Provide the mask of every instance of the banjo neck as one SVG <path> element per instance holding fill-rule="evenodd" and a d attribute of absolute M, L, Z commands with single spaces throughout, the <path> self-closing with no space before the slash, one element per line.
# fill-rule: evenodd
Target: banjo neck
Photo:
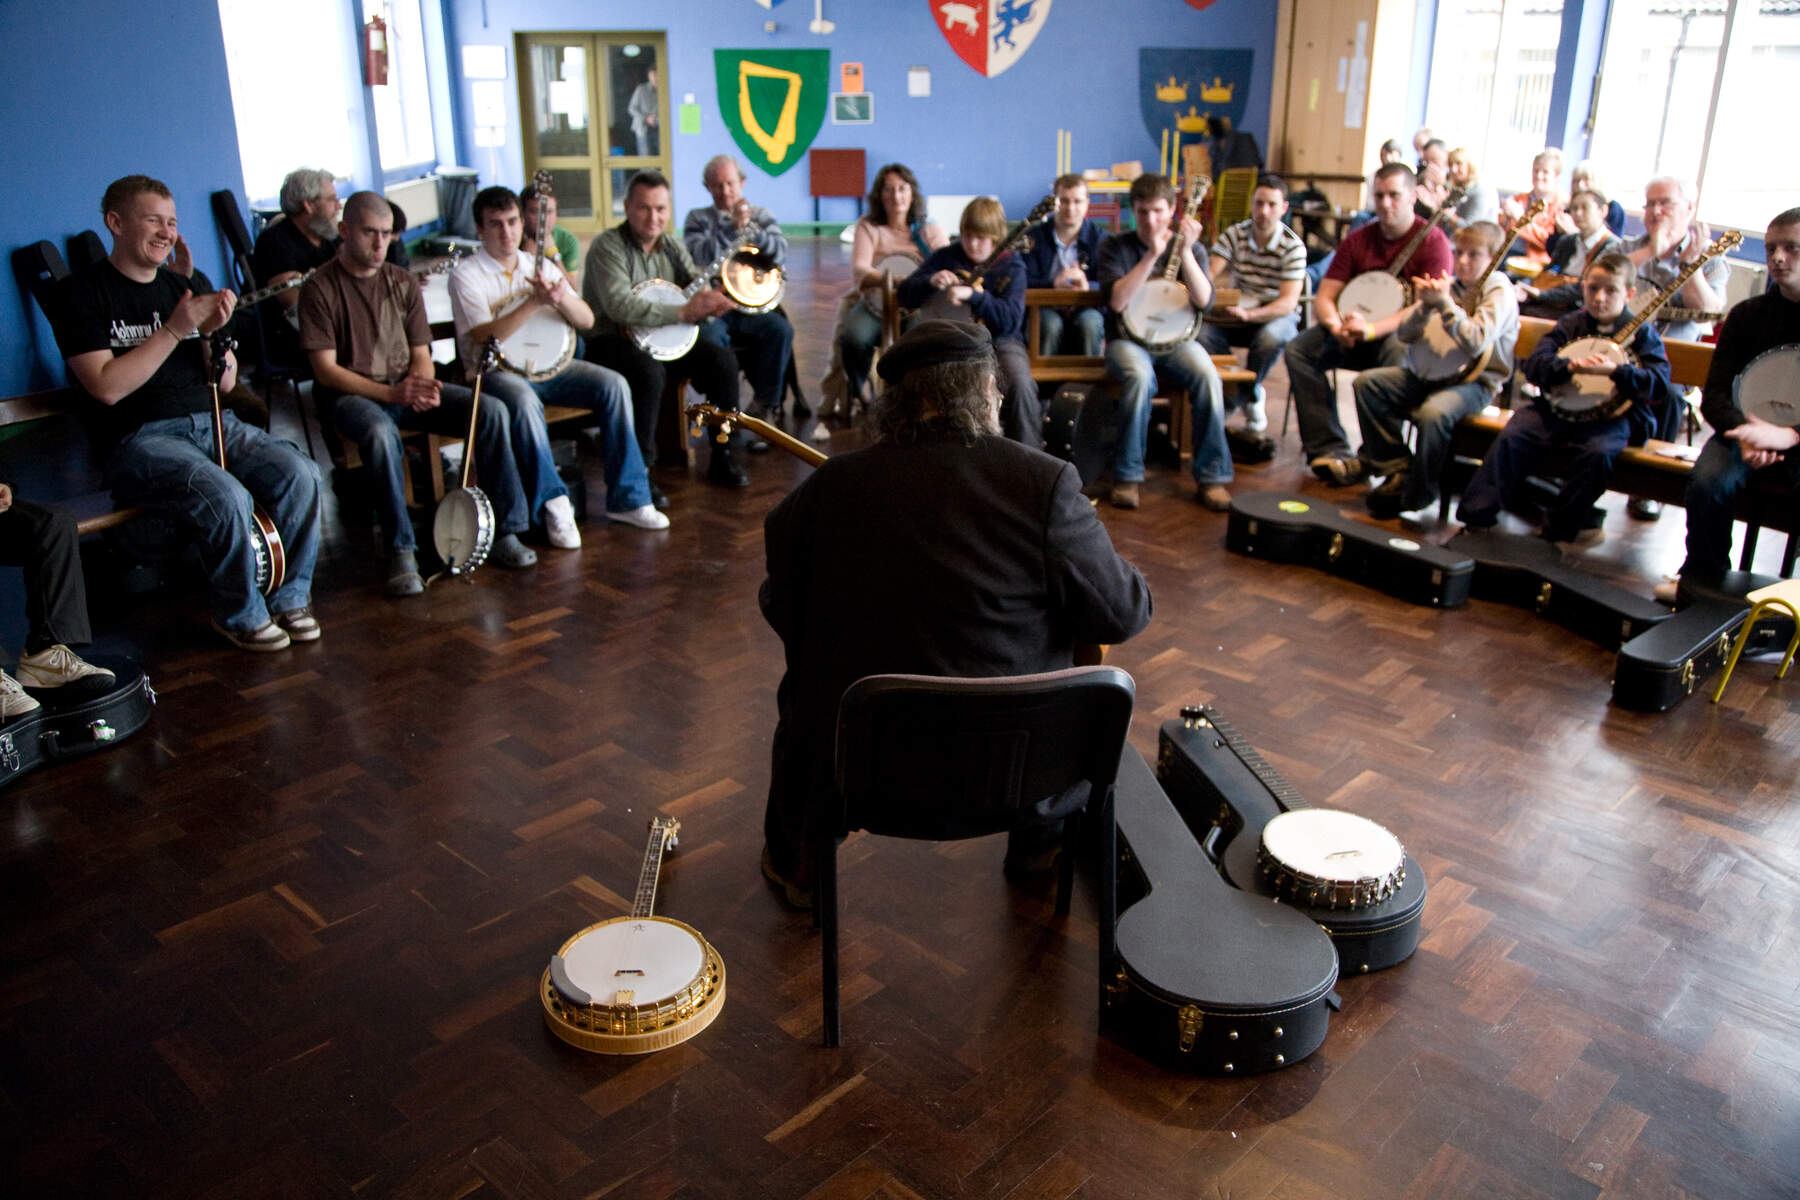
<path fill-rule="evenodd" d="M 631 915 L 635 920 L 652 917 L 661 862 L 665 849 L 673 849 L 678 843 L 680 822 L 674 818 L 659 816 L 651 820 L 645 855 L 634 899 Z"/>
<path fill-rule="evenodd" d="M 1455 204 L 1460 203 L 1464 196 L 1464 189 L 1459 186 L 1451 189 L 1442 202 L 1413 234 L 1393 261 L 1385 268 L 1386 272 L 1398 278 L 1403 278 L 1402 273 L 1423 244 L 1435 226 Z"/>
<path fill-rule="evenodd" d="M 1461 304 L 1467 316 L 1473 318 L 1478 310 L 1488 281 L 1503 259 L 1506 247 L 1510 246 L 1518 229 L 1527 224 L 1545 209 L 1544 198 L 1534 196 L 1530 205 L 1516 220 L 1510 220 L 1502 226 L 1502 236 L 1499 247 L 1491 257 L 1487 268 L 1464 296 Z"/>
<path fill-rule="evenodd" d="M 1174 282 L 1180 273 L 1180 263 L 1183 246 L 1180 224 L 1185 219 L 1196 212 L 1210 189 L 1211 177 L 1202 176 L 1192 182 L 1185 202 L 1175 214 L 1169 259 L 1162 276 L 1164 280 Z"/>
<path fill-rule="evenodd" d="M 212 414 L 217 464 L 223 470 L 227 469 L 222 403 L 220 389 L 225 368 L 225 356 L 236 347 L 236 343 L 229 333 L 227 324 L 209 335 L 208 341 L 211 358 L 208 370 L 212 402 Z"/>
<path fill-rule="evenodd" d="M 1190 727 L 1209 727 L 1217 734 L 1221 742 L 1251 771 L 1284 811 L 1295 811 L 1309 807 L 1298 791 L 1212 706 L 1183 707 L 1181 715 Z"/>
<path fill-rule="evenodd" d="M 1641 326 L 1652 318 L 1699 271 L 1712 259 L 1742 243 L 1742 234 L 1736 231 L 1727 231 L 1714 241 L 1698 259 L 1684 267 L 1671 282 L 1654 294 L 1646 305 L 1633 316 L 1627 323 L 1611 336 L 1611 341 L 1622 347 L 1629 343 Z"/>
<path fill-rule="evenodd" d="M 1032 209 L 1025 218 L 1012 227 L 1001 241 L 990 253 L 984 261 L 969 272 L 964 282 L 971 287 L 979 287 L 982 281 L 1002 257 L 1023 243 L 1029 243 L 1025 236 L 1028 229 L 1047 218 L 1054 208 L 1055 201 L 1053 196 L 1045 196 Z"/>

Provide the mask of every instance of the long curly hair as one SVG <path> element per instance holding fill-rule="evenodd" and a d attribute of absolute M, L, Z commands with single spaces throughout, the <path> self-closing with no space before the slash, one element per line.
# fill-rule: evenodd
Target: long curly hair
<path fill-rule="evenodd" d="M 882 191 L 888 175 L 897 175 L 909 185 L 912 193 L 911 204 L 905 223 L 909 227 L 918 225 L 926 219 L 926 202 L 914 173 L 901 163 L 891 163 L 879 168 L 867 199 L 869 217 L 873 224 L 880 226 L 890 224 L 890 215 L 886 211 Z"/>
<path fill-rule="evenodd" d="M 873 416 L 878 438 L 904 445 L 932 439 L 954 439 L 970 445 L 982 437 L 1000 434 L 994 406 L 996 363 L 991 357 L 984 361 L 941 363 L 908 371 L 898 382 L 889 385 L 878 400 Z"/>

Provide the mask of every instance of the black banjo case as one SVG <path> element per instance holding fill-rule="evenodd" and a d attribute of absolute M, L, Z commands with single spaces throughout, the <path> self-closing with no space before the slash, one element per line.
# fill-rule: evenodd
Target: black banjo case
<path fill-rule="evenodd" d="M 1473 563 L 1467 556 L 1344 516 L 1334 507 L 1292 494 L 1250 493 L 1233 497 L 1227 527 L 1227 548 L 1239 553 L 1278 562 L 1312 565 L 1415 603 L 1444 608 L 1459 606 L 1469 597 Z"/>
<path fill-rule="evenodd" d="M 1725 664 L 1751 606 L 1743 597 L 1748 592 L 1779 581 L 1774 578 L 1746 572 L 1730 572 L 1716 585 L 1682 579 L 1678 598 L 1679 612 L 1620 646 L 1613 681 L 1613 702 L 1623 708 L 1647 712 L 1664 712 L 1701 687 Z M 1746 652 L 1785 647 L 1794 634 L 1793 622 L 1781 613 L 1759 619 Z"/>
<path fill-rule="evenodd" d="M 1494 530 L 1463 531 L 1448 544 L 1474 561 L 1473 593 L 1476 597 L 1532 610 L 1575 633 L 1608 648 L 1616 648 L 1669 618 L 1668 610 L 1651 600 L 1627 591 L 1567 563 L 1553 544 L 1540 537 L 1515 535 Z"/>
<path fill-rule="evenodd" d="M 1140 754 L 1127 743 L 1116 780 L 1114 816 L 1120 837 L 1118 886 L 1121 903 L 1111 963 L 1103 962 L 1102 1024 L 1147 1059 L 1207 1074 L 1240 1076 L 1292 1065 L 1316 1050 L 1326 1036 L 1330 1010 L 1340 1006 L 1334 990 L 1339 964 L 1329 936 L 1299 911 L 1229 887 L 1185 825 Z"/>
<path fill-rule="evenodd" d="M 156 696 L 140 665 L 129 660 L 94 657 L 88 661 L 113 671 L 116 679 L 108 685 L 89 679 L 54 689 L 26 689 L 42 705 L 38 710 L 0 725 L 0 787 L 41 765 L 78 757 L 106 748 L 142 729 L 150 717 Z"/>
<path fill-rule="evenodd" d="M 1277 890 L 1257 864 L 1263 826 L 1282 812 L 1307 807 L 1290 783 L 1211 708 L 1185 707 L 1181 720 L 1164 722 L 1159 733 L 1158 778 L 1188 825 L 1217 856 L 1225 878 L 1246 893 L 1273 899 Z M 1390 897 L 1359 909 L 1327 908 L 1284 900 L 1325 929 L 1336 948 L 1342 974 L 1351 975 L 1392 967 L 1410 957 L 1420 942 L 1427 889 L 1424 874 L 1416 860 L 1407 853 L 1401 885 Z"/>

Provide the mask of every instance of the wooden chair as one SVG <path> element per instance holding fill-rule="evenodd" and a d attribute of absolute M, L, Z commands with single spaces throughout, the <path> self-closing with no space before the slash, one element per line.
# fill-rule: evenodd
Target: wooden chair
<path fill-rule="evenodd" d="M 835 810 L 823 813 L 815 856 L 815 917 L 821 930 L 824 1045 L 840 1045 L 837 844 L 856 828 L 885 836 L 932 840 L 960 840 L 1064 821 L 1064 840 L 1056 912 L 1068 913 L 1080 819 L 1085 812 L 1101 844 L 1101 929 L 1111 931 L 1114 862 L 1111 790 L 1130 721 L 1136 689 L 1130 676 L 1116 667 L 1088 666 L 1036 675 L 983 679 L 878 674 L 855 681 L 842 697 L 837 724 Z"/>

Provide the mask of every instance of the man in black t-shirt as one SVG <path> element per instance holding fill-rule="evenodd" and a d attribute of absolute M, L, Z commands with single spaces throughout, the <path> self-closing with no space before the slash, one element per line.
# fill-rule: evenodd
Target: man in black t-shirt
<path fill-rule="evenodd" d="M 72 377 L 95 403 L 88 413 L 92 446 L 117 503 L 159 508 L 194 530 L 209 580 L 213 626 L 233 644 L 248 650 L 271 651 L 320 637 L 320 626 L 310 610 L 311 581 L 319 540 L 319 475 L 316 465 L 294 446 L 223 414 L 227 469 L 218 468 L 205 338 L 231 319 L 237 298 L 230 291 L 213 292 L 202 274 L 183 279 L 164 265 L 176 241 L 176 207 L 164 183 L 136 174 L 110 184 L 100 206 L 114 246 L 106 259 L 64 281 L 56 326 L 58 343 Z M 265 600 L 255 584 L 257 562 L 251 511 L 259 502 L 276 524 L 286 550 L 285 582 Z M 228 391 L 235 381 L 236 364 L 228 353 L 219 387 Z"/>
<path fill-rule="evenodd" d="M 258 288 L 295 280 L 330 261 L 337 252 L 340 205 L 331 171 L 303 168 L 290 172 L 282 184 L 280 199 L 283 216 L 265 228 L 257 239 L 250 265 Z M 306 366 L 306 357 L 297 336 L 300 289 L 296 287 L 275 294 L 261 305 L 261 321 L 266 332 L 270 361 L 286 366 Z"/>

